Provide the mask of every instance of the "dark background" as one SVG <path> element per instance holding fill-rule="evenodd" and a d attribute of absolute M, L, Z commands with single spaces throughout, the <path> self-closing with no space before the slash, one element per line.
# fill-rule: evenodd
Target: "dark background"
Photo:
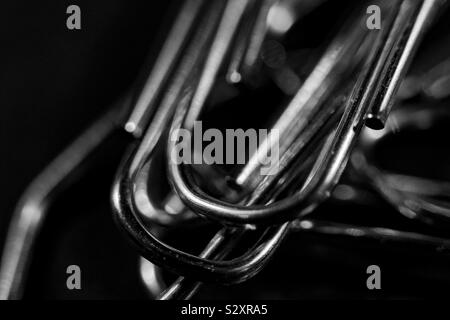
<path fill-rule="evenodd" d="M 157 40 L 157 34 L 171 1 L 88 0 L 72 1 L 20 1 L 2 1 L 0 12 L 0 106 L 1 110 L 0 121 L 0 195 L 0 243 L 3 243 L 7 226 L 17 200 L 30 182 L 59 152 L 126 90 L 131 86 L 145 60 Z M 38 248 L 37 260 L 41 262 L 36 273 L 36 279 L 42 279 L 42 283 L 35 285 L 35 297 L 45 297 L 40 288 L 49 284 L 44 275 L 55 276 L 62 280 L 67 263 L 79 263 L 73 255 L 65 256 L 64 252 L 78 252 L 88 260 L 92 258 L 83 248 L 94 247 L 93 254 L 98 260 L 104 260 L 103 252 L 111 253 L 116 250 L 115 246 L 102 243 L 95 246 L 71 238 L 71 227 L 62 231 L 70 240 L 70 249 L 64 248 L 65 241 L 52 230 L 50 244 L 62 243 L 57 257 L 63 258 L 62 265 L 50 260 L 56 256 L 45 257 L 44 252 L 56 252 L 44 242 L 42 253 Z M 66 26 L 66 8 L 73 3 L 81 7 L 82 30 L 68 30 Z M 94 198 L 81 197 L 75 200 L 80 206 L 77 211 L 68 211 L 66 207 L 62 213 L 66 216 L 77 216 L 79 212 L 88 212 L 94 205 Z M 108 261 L 106 267 L 84 275 L 96 278 L 100 274 L 114 282 L 115 272 L 111 270 L 108 277 Z M 108 217 L 107 208 L 103 208 L 103 213 L 99 228 L 109 223 L 110 230 L 117 231 Z M 88 297 L 106 297 L 94 289 L 89 291 Z M 87 221 L 82 227 L 87 226 L 89 232 L 99 234 Z M 68 219 L 54 222 L 76 225 L 76 221 Z M 115 290 L 106 286 L 105 290 L 114 298 Z M 103 186 L 103 195 L 106 199 L 110 186 Z M 123 238 L 116 236 L 119 244 L 126 243 Z M 126 247 L 125 252 L 133 252 L 132 247 Z M 127 276 L 122 277 L 127 283 Z M 96 180 L 102 178 L 100 173 Z M 99 191 L 93 188 L 92 193 Z"/>
<path fill-rule="evenodd" d="M 27 185 L 43 168 L 53 158 L 124 91 L 131 85 L 156 38 L 156 34 L 170 1 L 140 1 L 108 0 L 80 1 L 2 1 L 0 13 L 0 104 L 1 108 L 0 123 L 0 143 L 2 147 L 0 155 L 0 236 L 3 236 L 11 212 L 18 198 Z M 72 4 L 80 5 L 82 13 L 82 30 L 68 30 L 66 26 L 66 8 Z"/>

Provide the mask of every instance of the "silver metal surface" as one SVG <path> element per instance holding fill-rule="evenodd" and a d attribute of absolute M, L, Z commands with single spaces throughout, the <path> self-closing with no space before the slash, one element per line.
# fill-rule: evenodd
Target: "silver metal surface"
<path fill-rule="evenodd" d="M 114 218 L 142 255 L 140 262 L 140 275 L 151 296 L 161 299 L 188 299 L 194 296 L 202 282 L 239 283 L 256 275 L 266 265 L 289 232 L 309 232 L 329 236 L 361 237 L 431 247 L 449 246 L 449 239 L 410 231 L 321 221 L 314 218 L 314 210 L 332 195 L 351 159 L 351 167 L 360 178 L 404 215 L 436 226 L 441 219 L 450 219 L 450 206 L 440 198 L 448 194 L 450 187 L 448 182 L 383 170 L 374 160 L 374 149 L 381 141 L 394 133 L 393 126 L 384 126 L 400 85 L 422 38 L 445 4 L 444 0 L 423 0 L 375 1 L 387 14 L 383 15 L 383 29 L 376 31 L 367 30 L 364 3 L 358 6 L 320 54 L 306 76 L 297 78 L 299 85 L 294 94 L 281 103 L 270 126 L 279 141 L 279 161 L 269 166 L 269 175 L 258 174 L 273 146 L 275 139 L 269 135 L 249 157 L 245 165 L 228 174 L 213 166 L 200 168 L 170 161 L 176 142 L 169 138 L 178 129 L 193 129 L 195 121 L 200 120 L 218 84 L 226 84 L 239 94 L 236 84 L 246 86 L 250 74 L 273 80 L 274 73 L 257 66 L 265 42 L 269 36 L 268 16 L 278 1 L 227 0 L 219 1 L 188 0 L 183 4 L 143 86 L 131 89 L 126 101 L 118 101 L 127 112 L 131 100 L 131 114 L 125 122 L 117 125 L 120 113 L 114 108 L 49 165 L 24 193 L 13 216 L 0 266 L 0 299 L 16 299 L 21 297 L 34 245 L 50 204 L 71 176 L 116 128 L 130 132 L 134 139 L 118 170 L 111 194 Z M 219 230 L 206 244 L 199 255 L 180 250 L 160 240 L 168 229 L 193 227 L 196 223 L 214 225 Z M 434 70 L 420 80 L 427 95 L 439 98 L 447 95 L 430 93 L 437 82 L 447 83 L 447 76 Z M 397 129 L 413 124 L 418 117 L 415 111 L 399 109 L 390 116 Z M 434 119 L 440 115 L 437 108 L 429 108 L 420 113 L 434 127 Z M 167 286 L 161 278 L 165 269 L 180 276 L 174 283 Z M 234 252 L 247 237 L 254 237 L 244 252 Z M 218 196 L 203 186 L 214 184 L 223 196 Z M 383 130 L 374 135 L 364 125 Z M 298 6 L 291 1 L 280 1 L 290 3 L 290 11 Z M 291 16 L 302 17 L 302 13 L 296 12 Z M 159 185 L 167 185 L 167 191 Z"/>

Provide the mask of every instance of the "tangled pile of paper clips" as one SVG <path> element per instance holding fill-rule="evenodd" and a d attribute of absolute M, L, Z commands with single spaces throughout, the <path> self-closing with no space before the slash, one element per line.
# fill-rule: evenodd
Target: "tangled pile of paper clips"
<path fill-rule="evenodd" d="M 70 146 L 31 184 L 20 201 L 11 223 L 1 262 L 0 277 L 0 298 L 17 299 L 21 297 L 34 242 L 45 218 L 48 206 L 71 175 L 106 138 L 119 129 L 131 136 L 128 150 L 117 173 L 111 195 L 112 213 L 118 226 L 125 232 L 150 268 L 140 269 L 155 274 L 146 285 L 156 299 L 189 299 L 204 282 L 231 284 L 242 282 L 254 276 L 263 269 L 288 233 L 314 230 L 320 233 L 344 233 L 357 237 L 377 237 L 383 239 L 395 239 L 434 246 L 449 246 L 449 240 L 417 233 L 385 228 L 370 228 L 313 221 L 315 209 L 331 196 L 346 168 L 355 178 L 365 182 L 403 215 L 433 225 L 449 219 L 448 182 L 397 172 L 381 167 L 376 156 L 378 146 L 398 132 L 430 130 L 437 123 L 450 117 L 449 109 L 442 102 L 450 93 L 450 60 L 437 61 L 432 68 L 413 78 L 405 76 L 424 36 L 445 8 L 445 0 L 361 1 L 349 11 L 340 27 L 321 50 L 300 53 L 289 49 L 288 33 L 323 1 L 265 0 L 185 0 L 181 6 L 143 84 L 134 88 L 105 115 Z M 244 92 L 263 92 L 266 86 L 275 86 L 282 97 L 278 104 L 265 109 L 269 114 L 260 116 L 279 136 L 279 161 L 267 169 L 274 174 L 260 175 L 260 167 L 266 152 L 248 154 L 244 165 L 236 166 L 174 163 L 169 156 L 175 145 L 170 133 L 182 128 L 190 131 L 196 121 L 207 119 L 216 106 L 228 98 L 227 94 L 217 97 L 214 92 L 225 86 L 234 98 Z M 193 227 L 204 223 L 217 231 L 199 254 L 180 250 L 163 241 L 166 231 Z M 367 5 L 376 5 L 381 9 L 381 29 L 367 28 Z M 413 96 L 420 96 L 428 102 L 412 109 L 405 101 Z M 166 270 L 179 276 L 175 283 L 165 284 L 161 275 Z M 270 150 L 271 139 L 259 143 L 259 151 Z"/>

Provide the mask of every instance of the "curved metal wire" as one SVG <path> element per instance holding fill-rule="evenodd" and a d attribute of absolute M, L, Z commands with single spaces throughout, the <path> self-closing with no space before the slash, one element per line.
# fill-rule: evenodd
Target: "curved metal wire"
<path fill-rule="evenodd" d="M 174 162 L 169 163 L 169 177 L 178 195 L 194 211 L 217 220 L 240 224 L 254 223 L 260 221 L 267 223 L 274 223 L 292 219 L 308 212 L 330 194 L 345 166 L 350 151 L 353 147 L 369 108 L 368 100 L 373 93 L 374 78 L 378 77 L 378 74 L 373 75 L 375 60 L 383 53 L 383 49 L 372 51 L 370 56 L 348 102 L 344 115 L 336 131 L 334 140 L 328 138 L 310 175 L 307 180 L 308 184 L 302 188 L 298 197 L 264 205 L 255 205 L 251 208 L 245 205 L 223 203 L 211 198 L 196 186 L 191 184 L 184 178 L 179 166 Z M 200 257 L 181 252 L 162 243 L 146 230 L 134 212 L 132 192 L 128 189 L 133 180 L 127 180 L 127 174 L 120 173 L 113 191 L 113 200 L 117 219 L 138 246 L 142 254 L 158 265 L 162 265 L 179 274 L 186 275 L 205 281 L 237 282 L 254 275 L 248 270 L 259 270 L 266 258 L 247 260 L 247 256 L 243 256 L 238 259 L 220 262 L 203 258 L 209 257 L 226 239 L 230 232 L 238 232 L 236 228 L 226 228 L 219 232 L 206 248 Z M 318 68 L 320 74 L 313 74 L 305 92 L 311 92 L 311 86 L 324 85 L 320 78 L 336 80 L 334 73 L 342 67 L 342 56 L 360 45 L 356 39 L 364 33 L 355 32 L 346 45 L 337 40 L 337 46 L 341 51 L 331 46 L 329 57 L 325 54 L 322 64 L 329 66 L 329 73 L 324 72 L 320 62 Z M 184 122 L 190 128 L 200 112 L 204 99 L 192 99 L 195 104 L 194 109 L 189 102 L 192 95 L 196 96 L 196 89 L 187 92 L 180 103 L 172 123 L 171 132 L 181 128 Z M 284 223 L 280 228 L 279 239 L 270 245 L 275 246 L 285 233 L 289 223 Z M 240 266 L 234 268 L 233 263 L 240 260 L 248 275 L 242 276 Z M 170 151 L 175 146 L 170 138 L 167 147 L 167 158 L 170 159 Z M 288 123 L 282 123 L 278 125 L 287 130 L 292 126 Z M 125 172 L 129 169 L 129 159 L 124 165 Z M 258 254 L 261 247 L 251 253 Z M 377 44 L 382 41 L 384 37 L 379 37 Z M 299 96 L 303 98 L 304 93 L 300 90 Z M 293 115 L 288 107 L 287 115 Z M 274 252 L 268 246 L 266 252 Z M 141 164 L 143 157 L 138 157 Z M 166 296 L 171 296 L 170 289 Z M 207 77 L 210 83 L 213 78 Z M 293 136 L 287 140 L 295 140 Z M 135 170 L 136 166 L 132 166 L 131 170 Z M 200 81 L 199 88 L 204 84 Z M 248 261 L 248 266 L 242 263 Z M 261 256 L 269 257 L 269 254 Z"/>
<path fill-rule="evenodd" d="M 366 117 L 366 110 L 349 109 L 347 113 L 358 117 L 344 119 L 339 126 L 333 141 L 325 152 L 325 156 L 316 166 L 316 172 L 311 173 L 311 178 L 298 194 L 292 198 L 284 199 L 268 205 L 254 205 L 250 206 L 235 204 L 229 204 L 215 199 L 203 192 L 196 186 L 188 183 L 182 174 L 180 165 L 173 161 L 169 164 L 169 175 L 175 189 L 183 201 L 194 211 L 199 212 L 206 216 L 223 221 L 240 224 L 257 223 L 263 221 L 269 221 L 273 222 L 292 219 L 301 216 L 302 208 L 312 208 L 329 194 L 330 190 L 336 184 L 345 165 L 348 154 L 357 135 L 355 133 L 361 126 L 359 116 Z M 376 91 L 383 87 L 384 83 L 377 83 L 381 71 L 376 68 L 366 81 L 364 91 L 360 98 L 360 92 L 354 93 L 352 98 L 362 99 L 361 104 L 363 108 L 370 105 L 376 95 Z M 442 2 L 438 1 L 424 1 L 416 18 L 420 20 L 420 26 L 429 25 Z M 277 123 L 278 127 L 291 129 L 291 119 L 297 119 L 288 108 L 285 123 Z M 385 51 L 391 51 L 395 41 L 390 41 L 391 37 L 400 37 L 395 33 L 386 38 L 386 43 L 392 42 L 390 46 L 381 49 L 377 56 L 372 59 L 385 55 Z M 403 64 L 399 65 L 394 55 L 387 62 L 386 68 L 391 69 L 404 68 Z M 416 36 L 414 46 L 408 41 L 409 47 L 404 48 L 408 53 L 409 58 L 413 55 L 413 51 L 420 38 Z M 182 127 L 183 119 L 177 119 L 174 123 L 172 130 L 176 130 Z M 295 137 L 285 136 L 282 130 L 280 136 L 282 141 L 290 141 Z M 174 142 L 169 140 L 168 151 L 175 147 Z M 314 92 L 308 86 L 308 79 L 305 84 L 307 92 Z M 304 93 L 300 90 L 298 94 L 303 98 Z M 313 71 L 313 80 L 317 81 L 316 77 Z M 319 70 L 323 70 L 319 61 Z M 287 130 L 287 134 L 291 134 L 292 130 Z M 402 21 L 403 25 L 410 21 Z M 349 37 L 353 42 L 356 39 Z M 186 122 L 193 121 L 188 118 Z M 324 85 L 322 80 L 319 85 Z M 413 4 L 405 0 L 411 6 Z M 332 48 L 330 52 L 336 52 Z M 284 120 L 283 115 L 280 121 Z M 253 172 L 252 167 L 249 172 Z M 392 100 L 388 104 L 392 104 Z"/>
<path fill-rule="evenodd" d="M 87 159 L 117 127 L 123 117 L 123 113 L 120 108 L 115 107 L 104 115 L 77 139 L 55 159 L 45 169 L 30 185 L 22 196 L 13 214 L 3 250 L 0 267 L 0 300 L 15 299 L 21 299 L 30 263 L 33 253 L 34 245 L 46 217 L 49 206 L 62 191 L 71 183 L 74 177 L 86 163 Z M 128 100 L 125 98 L 118 103 L 119 106 L 126 105 Z"/>
<path fill-rule="evenodd" d="M 364 125 L 382 121 L 374 127 L 381 127 L 390 110 L 396 90 L 423 35 L 445 1 L 441 0 L 403 0 L 393 5 L 385 4 L 391 9 L 385 19 L 385 27 L 378 33 L 368 33 L 359 14 L 339 33 L 273 127 L 280 131 L 281 161 L 271 168 L 272 175 L 261 177 L 257 173 L 271 145 L 271 139 L 266 139 L 235 179 L 235 184 L 249 193 L 239 201 L 228 202 L 212 197 L 197 184 L 190 167 L 170 160 L 176 142 L 170 138 L 175 131 L 184 128 L 190 129 L 199 117 L 228 54 L 232 52 L 228 75 L 239 73 L 244 59 L 244 69 L 254 64 L 255 51 L 259 50 L 266 30 L 261 21 L 275 1 L 269 0 L 259 3 L 253 0 L 209 2 L 193 0 L 185 3 L 152 71 L 124 128 L 138 138 L 146 131 L 142 139 L 131 145 L 118 171 L 112 190 L 113 215 L 116 221 L 134 243 L 143 257 L 152 263 L 153 268 L 141 268 L 142 273 L 152 273 L 152 293 L 162 299 L 188 299 L 199 289 L 199 281 L 230 284 L 245 281 L 258 273 L 269 260 L 290 230 L 312 231 L 327 234 L 389 238 L 428 244 L 449 244 L 446 239 L 388 229 L 360 227 L 308 220 L 306 224 L 298 220 L 311 212 L 330 195 L 340 178 Z M 34 242 L 46 213 L 46 208 L 72 174 L 113 130 L 119 112 L 112 111 L 83 135 L 51 164 L 35 181 L 24 195 L 14 214 L 0 268 L 0 299 L 20 298 Z M 406 176 L 401 177 L 412 190 L 403 190 L 392 180 L 400 177 L 380 169 L 368 159 L 376 143 L 391 133 L 387 126 L 379 137 L 368 142 L 353 157 L 353 165 L 368 178 L 382 195 L 403 213 L 413 214 L 426 221 L 439 217 L 450 218 L 449 203 L 432 201 L 419 185 L 432 185 L 439 193 L 448 192 L 448 184 Z M 207 222 L 218 222 L 221 228 L 198 256 L 179 250 L 158 239 L 161 232 L 153 230 L 156 225 L 172 226 L 201 219 L 205 217 Z M 156 265 L 182 276 L 166 289 L 158 277 Z M 165 179 L 170 185 L 164 197 L 154 196 L 147 186 L 157 179 Z M 233 251 L 250 232 L 259 239 L 239 256 L 232 255 Z M 246 25 L 242 20 L 250 14 L 251 33 L 241 34 Z M 157 164 L 165 159 L 168 163 L 166 176 Z M 414 114 L 410 113 L 401 119 L 407 125 Z M 348 77 L 357 73 L 356 81 Z"/>
<path fill-rule="evenodd" d="M 138 246 L 143 255 L 157 264 L 163 264 L 179 274 L 193 276 L 203 281 L 236 282 L 249 278 L 259 270 L 282 239 L 288 226 L 288 222 L 279 227 L 271 227 L 264 234 L 261 240 L 255 248 L 243 256 L 229 261 L 216 261 L 205 258 L 213 253 L 214 249 L 230 239 L 237 239 L 236 234 L 244 231 L 236 229 L 230 229 L 226 228 L 219 232 L 203 252 L 204 258 L 181 252 L 162 243 L 147 230 L 139 220 L 135 210 L 133 190 L 134 180 L 139 174 L 141 168 L 150 155 L 154 152 L 154 148 L 149 148 L 145 137 L 143 142 L 134 153 L 133 151 L 120 170 L 112 193 L 113 205 L 115 209 L 115 217 L 122 227 L 130 236 Z M 198 91 L 194 90 L 188 90 L 179 103 L 178 110 L 186 110 L 179 106 L 188 106 L 191 95 Z M 177 115 L 172 123 L 178 123 Z M 200 80 L 198 87 L 202 85 Z"/>

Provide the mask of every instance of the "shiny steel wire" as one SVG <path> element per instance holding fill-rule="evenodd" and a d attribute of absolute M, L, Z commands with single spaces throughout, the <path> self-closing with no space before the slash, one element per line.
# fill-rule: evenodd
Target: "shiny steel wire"
<path fill-rule="evenodd" d="M 133 108 L 124 128 L 136 138 L 125 156 L 117 174 L 112 190 L 113 217 L 136 246 L 140 254 L 151 263 L 141 263 L 141 272 L 144 280 L 147 272 L 152 282 L 146 282 L 150 292 L 162 299 L 186 299 L 192 297 L 202 282 L 233 283 L 245 281 L 258 273 L 269 260 L 288 232 L 293 230 L 331 235 L 362 236 L 430 244 L 448 244 L 448 240 L 403 231 L 318 222 L 311 216 L 306 224 L 299 220 L 330 196 L 341 176 L 365 123 L 381 129 L 389 113 L 399 85 L 424 34 L 445 3 L 441 0 L 376 2 L 389 9 L 383 21 L 385 28 L 375 33 L 367 31 L 359 11 L 353 15 L 324 52 L 322 57 L 273 125 L 280 133 L 280 162 L 275 174 L 264 177 L 257 174 L 261 158 L 271 147 L 269 139 L 264 142 L 236 177 L 235 184 L 248 195 L 232 203 L 214 198 L 197 185 L 190 167 L 169 161 L 174 142 L 168 138 L 175 129 L 192 127 L 195 120 L 199 119 L 216 80 L 222 76 L 232 82 L 244 81 L 250 70 L 255 67 L 255 60 L 267 31 L 264 18 L 276 1 L 213 1 L 191 0 L 184 3 L 150 74 L 133 101 Z M 85 133 L 41 174 L 25 193 L 14 214 L 0 266 L 0 298 L 5 299 L 20 298 L 34 242 L 45 217 L 48 205 L 68 178 L 114 129 L 119 113 L 114 110 Z M 370 160 L 371 149 L 379 140 L 372 139 L 354 153 L 351 163 L 364 178 L 373 182 L 374 188 L 403 213 L 406 209 L 421 217 L 449 216 L 447 204 L 433 202 L 419 185 L 432 185 L 439 193 L 446 192 L 449 185 L 408 176 L 401 178 L 411 190 L 403 190 L 393 182 L 393 173 L 381 172 Z M 173 227 L 205 219 L 224 226 L 209 242 L 199 256 L 173 248 L 159 239 L 158 225 Z M 171 187 L 162 201 L 156 200 L 148 186 L 161 179 L 169 181 Z M 259 239 L 238 257 L 230 255 L 248 233 L 256 233 Z M 166 288 L 160 277 L 161 267 L 182 276 Z M 167 177 L 158 167 L 162 158 L 167 160 Z M 224 76 L 219 73 L 229 56 Z M 390 134 L 387 125 L 380 137 Z M 226 188 L 224 192 L 240 192 Z M 290 196 L 281 196 L 286 191 Z"/>
<path fill-rule="evenodd" d="M 160 261 L 156 261 L 157 264 L 165 261 L 165 266 L 170 265 L 169 269 L 171 268 L 177 267 L 177 273 L 193 275 L 196 275 L 195 269 L 190 269 L 190 272 L 185 272 L 187 265 L 183 265 L 183 263 L 190 263 L 188 268 L 193 267 L 201 261 L 204 265 L 203 277 L 208 272 L 214 271 L 216 273 L 212 280 L 219 281 L 223 280 L 221 274 L 228 275 L 228 281 L 240 281 L 243 279 L 235 280 L 230 280 L 233 273 L 226 274 L 224 270 L 219 267 L 226 266 L 225 262 L 219 263 L 208 260 L 198 260 L 191 256 L 183 254 L 172 248 L 166 247 L 167 248 L 159 247 L 161 243 L 156 242 L 156 239 L 150 235 L 148 237 L 146 234 L 135 229 L 139 224 L 134 221 L 127 220 L 128 218 L 132 218 L 133 216 L 132 212 L 127 213 L 127 208 L 122 204 L 128 200 L 121 198 L 125 190 L 118 189 L 124 185 L 123 178 L 126 174 L 121 174 L 116 187 L 113 191 L 115 208 L 116 208 L 117 217 L 127 229 L 126 229 L 135 241 L 146 242 L 148 243 L 145 245 L 141 245 L 141 250 L 145 250 L 148 257 L 153 261 L 161 259 Z M 215 237 L 205 250 L 203 256 L 209 255 L 218 243 L 222 242 L 225 237 L 223 236 L 228 229 L 225 229 Z M 278 230 L 284 232 L 288 226 L 287 222 Z M 173 266 L 170 260 L 174 257 L 179 258 Z M 255 263 L 253 267 L 254 270 L 260 270 L 259 265 Z M 174 124 L 182 122 L 181 120 L 177 120 L 177 114 L 173 122 Z M 137 233 L 143 236 L 143 240 L 136 237 Z M 157 254 L 147 249 L 158 250 Z M 354 128 L 353 124 L 349 126 L 344 122 L 344 128 L 346 124 L 350 128 Z M 186 258 L 186 261 L 181 261 L 180 257 Z M 358 121 L 361 115 L 357 113 Z M 188 94 L 187 94 L 186 100 L 190 99 Z M 179 109 L 181 114 L 183 115 L 183 110 Z M 249 272 L 247 276 L 248 278 L 251 274 Z M 180 265 L 180 268 L 176 266 L 176 264 Z M 184 103 L 187 107 L 188 102 Z M 156 260 L 154 256 L 159 257 Z M 355 94 L 359 94 L 358 90 Z M 178 118 L 183 119 L 179 115 Z M 174 183 L 176 187 L 178 183 Z M 151 242 L 152 246 L 148 246 Z M 167 149 L 170 150 L 170 145 Z M 234 234 L 232 239 L 235 239 Z M 129 205 L 128 208 L 133 207 Z M 236 229 L 230 229 L 234 231 Z M 127 225 L 124 224 L 126 221 Z M 165 249 L 165 251 L 160 249 Z"/>
<path fill-rule="evenodd" d="M 122 107 L 127 104 L 128 98 L 124 98 L 118 102 L 118 106 L 114 107 L 104 115 L 57 157 L 44 170 L 29 186 L 19 201 L 13 214 L 8 231 L 0 262 L 0 300 L 19 299 L 23 296 L 24 284 L 27 278 L 28 270 L 33 253 L 35 243 L 46 217 L 49 207 L 63 190 L 71 183 L 74 177 L 86 163 L 87 157 L 94 152 L 117 127 L 123 117 Z"/>

